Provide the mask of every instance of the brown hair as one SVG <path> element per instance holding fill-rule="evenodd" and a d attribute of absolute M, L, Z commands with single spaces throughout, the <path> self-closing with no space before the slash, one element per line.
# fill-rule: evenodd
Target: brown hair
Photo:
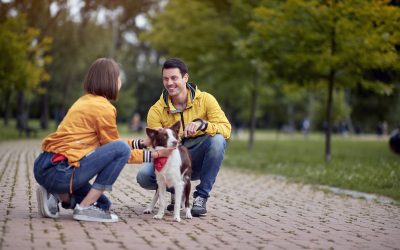
<path fill-rule="evenodd" d="M 119 66 L 113 59 L 107 58 L 99 58 L 91 65 L 86 75 L 84 82 L 84 90 L 88 93 L 95 95 L 103 96 L 109 100 L 116 100 L 119 91 L 118 86 L 118 78 L 120 74 L 120 70 Z"/>

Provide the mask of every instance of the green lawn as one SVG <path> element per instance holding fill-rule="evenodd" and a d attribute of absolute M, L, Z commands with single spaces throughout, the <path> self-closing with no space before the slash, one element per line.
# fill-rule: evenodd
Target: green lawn
<path fill-rule="evenodd" d="M 0 121 L 0 141 L 10 140 L 21 139 L 25 139 L 29 138 L 36 139 L 41 139 L 45 137 L 48 133 L 55 131 L 56 127 L 55 123 L 54 122 L 50 122 L 49 127 L 47 130 L 40 130 L 40 125 L 39 120 L 30 120 L 28 123 L 29 127 L 34 128 L 38 131 L 35 133 L 31 133 L 29 137 L 28 137 L 25 132 L 20 135 L 17 129 L 16 128 L 16 121 L 14 120 L 10 120 L 8 126 L 4 126 L 4 125 L 3 121 Z"/>
<path fill-rule="evenodd" d="M 309 139 L 305 139 L 299 134 L 291 136 L 283 135 L 278 136 L 273 133 L 258 133 L 253 150 L 249 151 L 247 141 L 233 138 L 228 145 L 224 166 L 250 170 L 260 173 L 272 174 L 285 176 L 292 180 L 307 183 L 319 184 L 383 195 L 400 201 L 400 156 L 391 152 L 388 146 L 387 138 L 378 139 L 374 136 L 352 137 L 342 137 L 334 136 L 332 144 L 332 160 L 327 165 L 324 161 L 324 137 L 320 135 L 312 135 Z"/>

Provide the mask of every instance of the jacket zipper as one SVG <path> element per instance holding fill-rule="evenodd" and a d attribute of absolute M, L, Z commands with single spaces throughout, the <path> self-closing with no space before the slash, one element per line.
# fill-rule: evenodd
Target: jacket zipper
<path fill-rule="evenodd" d="M 185 124 L 183 114 L 183 112 L 180 112 L 182 126 L 183 130 L 182 131 L 186 130 L 185 129 Z"/>

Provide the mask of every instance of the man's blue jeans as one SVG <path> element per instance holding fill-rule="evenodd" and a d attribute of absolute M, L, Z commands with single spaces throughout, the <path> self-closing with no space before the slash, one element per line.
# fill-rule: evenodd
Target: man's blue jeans
<path fill-rule="evenodd" d="M 123 141 L 115 141 L 98 147 L 80 160 L 80 167 L 76 168 L 69 166 L 67 161 L 62 161 L 52 164 L 51 159 L 54 153 L 44 152 L 39 155 L 35 161 L 34 166 L 34 175 L 37 182 L 45 188 L 48 192 L 56 194 L 66 193 L 70 193 L 70 179 L 72 174 L 72 189 L 73 191 L 71 200 L 75 200 L 76 203 L 80 203 L 85 197 L 91 188 L 102 190 L 111 190 L 113 185 L 123 168 L 126 164 L 130 156 L 131 152 L 129 145 Z M 109 210 L 111 203 L 109 199 L 103 194 L 98 200 L 96 205 L 105 210 Z M 95 177 L 93 185 L 88 182 Z M 71 207 L 73 209 L 74 203 Z"/>
<path fill-rule="evenodd" d="M 193 195 L 195 197 L 200 196 L 204 198 L 208 198 L 219 171 L 224 156 L 226 145 L 226 141 L 222 135 L 218 134 L 214 136 L 205 135 L 207 138 L 199 143 L 188 147 L 188 149 L 192 159 L 192 174 L 191 179 L 196 180 L 200 179 L 200 183 L 196 186 L 196 190 Z M 140 169 L 137 175 L 137 181 L 141 187 L 151 190 L 157 190 L 157 183 L 155 175 L 153 163 L 145 163 Z"/>

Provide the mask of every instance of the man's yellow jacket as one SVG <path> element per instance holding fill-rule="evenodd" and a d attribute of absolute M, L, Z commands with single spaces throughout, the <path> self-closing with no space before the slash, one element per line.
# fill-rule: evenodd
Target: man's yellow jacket
<path fill-rule="evenodd" d="M 181 127 L 179 135 L 182 137 L 184 126 L 195 119 L 201 119 L 208 122 L 207 128 L 203 131 L 198 131 L 194 137 L 204 134 L 212 135 L 219 134 L 223 135 L 225 139 L 229 139 L 231 132 L 231 126 L 223 111 L 214 96 L 206 92 L 200 91 L 197 86 L 191 83 L 187 83 L 187 95 L 188 95 L 186 108 L 182 111 L 175 108 L 172 103 L 167 91 L 164 89 L 159 99 L 149 110 L 147 118 L 147 127 L 152 128 L 170 127 L 177 121 L 181 121 Z"/>

